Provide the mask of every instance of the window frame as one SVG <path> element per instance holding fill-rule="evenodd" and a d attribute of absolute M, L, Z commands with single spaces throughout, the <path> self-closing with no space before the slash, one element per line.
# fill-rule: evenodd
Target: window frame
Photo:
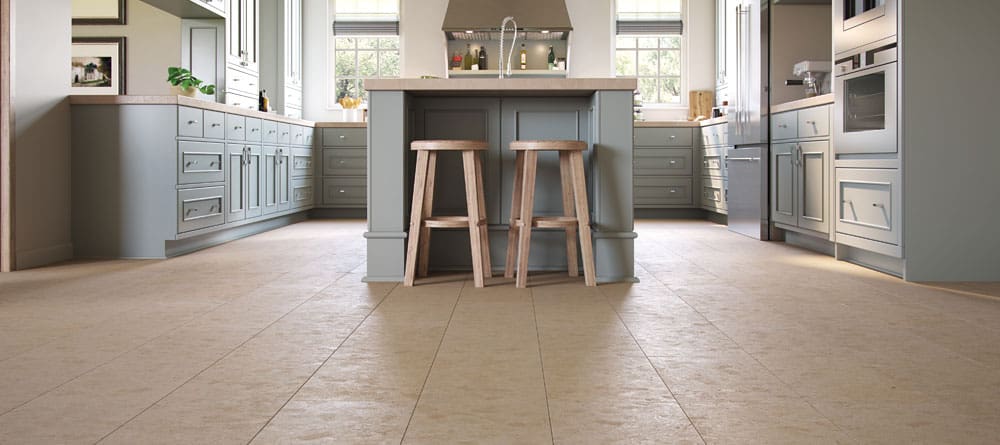
<path fill-rule="evenodd" d="M 613 25 L 612 37 L 613 41 L 611 70 L 615 77 L 624 77 L 640 79 L 653 77 L 647 76 L 638 76 L 638 65 L 636 69 L 636 76 L 618 76 L 617 69 L 618 37 L 635 38 L 680 36 L 679 54 L 680 66 L 679 76 L 680 85 L 679 89 L 680 101 L 676 103 L 652 103 L 643 101 L 642 108 L 647 109 L 686 109 L 690 106 L 689 99 L 689 88 L 690 66 L 689 61 L 690 51 L 688 50 L 690 29 L 687 27 L 691 0 L 681 0 L 680 20 L 686 25 L 680 34 L 619 35 Z M 612 5 L 613 21 L 617 21 L 617 1 Z M 644 48 L 638 48 L 638 41 L 635 48 L 630 48 L 636 52 L 636 59 L 638 64 L 638 52 Z M 664 78 L 657 76 L 657 79 Z M 657 49 L 659 52 L 659 42 Z M 659 75 L 659 65 L 657 71 Z"/>
<path fill-rule="evenodd" d="M 337 35 L 334 30 L 334 25 L 336 17 L 336 0 L 327 0 L 327 14 L 328 32 L 326 52 L 327 61 L 326 66 L 327 78 L 326 87 L 327 93 L 326 110 L 339 110 L 344 108 L 337 102 L 337 84 L 342 79 L 349 79 L 355 82 L 356 91 L 360 94 L 363 89 L 363 80 L 375 78 L 399 78 L 402 70 L 402 42 L 401 33 L 391 34 L 363 34 Z M 353 52 L 354 75 L 341 77 L 337 75 L 337 56 L 339 52 Z M 367 51 L 375 52 L 375 76 L 360 76 L 360 54 Z M 396 76 L 382 76 L 382 60 L 383 54 L 395 52 L 397 61 Z M 338 48 L 337 38 L 347 38 L 356 39 L 352 49 Z M 379 39 L 375 48 L 362 48 L 359 44 L 358 39 Z M 383 38 L 392 38 L 396 39 L 395 48 L 382 48 L 382 42 Z M 396 0 L 398 5 L 397 12 L 397 30 L 402 20 L 402 0 Z M 343 23 L 364 23 L 364 20 L 347 22 Z M 363 103 L 367 103 L 369 99 L 365 99 Z"/>

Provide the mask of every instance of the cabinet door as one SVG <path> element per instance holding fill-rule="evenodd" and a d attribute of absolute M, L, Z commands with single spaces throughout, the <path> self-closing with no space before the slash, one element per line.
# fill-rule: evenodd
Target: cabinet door
<path fill-rule="evenodd" d="M 247 197 L 246 212 L 247 219 L 261 216 L 264 204 L 263 199 L 263 189 L 264 181 L 262 180 L 263 170 L 262 147 L 258 145 L 248 146 L 248 154 L 246 170 L 246 189 L 245 193 Z"/>
<path fill-rule="evenodd" d="M 243 23 L 242 19 L 244 10 L 243 6 L 244 0 L 228 0 L 226 27 L 226 35 L 227 61 L 231 64 L 239 65 L 242 60 L 242 31 Z"/>
<path fill-rule="evenodd" d="M 278 211 L 278 182 L 279 169 L 277 153 L 277 148 L 272 146 L 266 146 L 262 148 L 263 190 L 262 196 L 263 202 L 263 207 L 262 214 L 267 215 Z"/>
<path fill-rule="evenodd" d="M 278 208 L 279 211 L 289 210 L 291 207 L 291 176 L 290 147 L 279 147 L 277 156 L 278 160 L 278 174 L 277 178 Z"/>
<path fill-rule="evenodd" d="M 726 68 L 726 36 L 729 31 L 726 26 L 726 13 L 727 9 L 726 4 L 727 0 L 716 0 L 716 42 L 717 86 L 721 87 L 727 85 Z"/>
<path fill-rule="evenodd" d="M 830 181 L 829 174 L 830 169 L 829 146 L 828 141 L 799 142 L 799 160 L 798 175 L 796 179 L 798 199 L 797 204 L 797 223 L 799 227 L 824 233 L 829 233 L 830 228 L 829 207 L 830 192 L 829 185 Z"/>
<path fill-rule="evenodd" d="M 301 82 L 302 78 L 301 71 L 302 37 L 302 25 L 301 8 L 302 0 L 285 0 L 284 5 L 284 66 L 285 84 L 297 88 L 301 88 Z"/>
<path fill-rule="evenodd" d="M 243 51 L 245 51 L 247 62 L 247 68 L 255 73 L 259 72 L 258 60 L 259 56 L 259 0 L 242 0 L 244 5 L 243 25 Z"/>
<path fill-rule="evenodd" d="M 795 190 L 796 168 L 796 145 L 791 143 L 774 144 L 771 153 L 771 166 L 773 174 L 771 176 L 771 198 L 772 206 L 771 210 L 772 218 L 775 222 L 791 225 L 797 225 Z"/>
<path fill-rule="evenodd" d="M 246 218 L 246 205 L 247 201 L 246 192 L 246 157 L 245 145 L 241 144 L 229 144 L 227 147 L 227 157 L 228 161 L 226 182 L 225 186 L 226 190 L 226 222 L 240 221 Z"/>

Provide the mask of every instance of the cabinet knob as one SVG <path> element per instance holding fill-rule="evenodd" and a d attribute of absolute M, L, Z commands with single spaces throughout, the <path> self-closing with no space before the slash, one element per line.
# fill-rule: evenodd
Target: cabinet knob
<path fill-rule="evenodd" d="M 670 135 L 669 138 L 672 139 L 676 139 L 676 135 Z"/>
<path fill-rule="evenodd" d="M 342 189 L 337 192 L 342 194 L 347 192 L 346 191 Z"/>
<path fill-rule="evenodd" d="M 338 160 L 338 164 L 342 165 L 346 163 L 345 162 L 344 160 L 340 160 L 339 162 Z"/>
<path fill-rule="evenodd" d="M 672 165 L 676 165 L 676 161 L 672 160 L 668 162 L 670 163 L 668 164 Z"/>
<path fill-rule="evenodd" d="M 343 140 L 346 139 L 346 135 L 341 135 L 340 134 L 339 139 Z"/>

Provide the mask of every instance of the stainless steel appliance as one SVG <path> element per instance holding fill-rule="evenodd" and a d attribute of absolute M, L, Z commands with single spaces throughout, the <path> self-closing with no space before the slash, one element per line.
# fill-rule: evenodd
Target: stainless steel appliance
<path fill-rule="evenodd" d="M 839 154 L 894 153 L 898 151 L 897 136 L 897 80 L 897 50 L 895 37 L 860 47 L 856 50 L 838 56 L 835 69 L 836 79 L 833 139 L 835 152 Z"/>
<path fill-rule="evenodd" d="M 736 29 L 737 51 L 734 89 L 729 113 L 728 130 L 730 143 L 734 145 L 727 153 L 728 184 L 727 195 L 729 230 L 763 240 L 777 239 L 769 217 L 768 170 L 768 151 L 769 137 L 768 126 L 769 81 L 770 0 L 738 0 L 736 7 Z"/>
<path fill-rule="evenodd" d="M 896 35 L 897 25 L 897 6 L 898 0 L 834 0 L 834 52 L 837 54 L 854 49 L 867 44 L 885 39 Z"/>

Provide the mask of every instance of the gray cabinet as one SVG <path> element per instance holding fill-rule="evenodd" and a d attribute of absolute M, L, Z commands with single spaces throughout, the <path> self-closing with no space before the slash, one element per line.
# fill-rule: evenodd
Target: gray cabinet
<path fill-rule="evenodd" d="M 291 177 L 290 172 L 289 151 L 288 147 L 264 146 L 262 171 L 263 185 L 262 195 L 263 205 L 263 214 L 265 215 L 290 209 Z"/>
<path fill-rule="evenodd" d="M 362 209 L 367 208 L 367 167 L 366 128 L 324 128 L 316 134 L 320 137 L 322 154 L 318 154 L 320 177 L 320 198 L 319 206 L 327 208 Z"/>
<path fill-rule="evenodd" d="M 693 158 L 694 128 L 686 127 L 679 128 L 669 127 L 640 127 L 634 129 L 633 170 L 633 184 L 634 208 L 639 209 L 655 209 L 688 208 L 695 206 L 693 184 Z"/>
<path fill-rule="evenodd" d="M 774 114 L 772 118 L 772 146 L 770 164 L 772 172 L 770 185 L 771 207 L 771 216 L 776 225 L 784 229 L 808 233 L 813 232 L 828 236 L 831 231 L 831 198 L 833 194 L 831 174 L 833 170 L 829 139 L 830 106 L 822 106 Z"/>
<path fill-rule="evenodd" d="M 727 180 L 726 155 L 728 147 L 728 127 L 726 123 L 719 123 L 701 128 L 701 147 L 699 159 L 700 175 L 700 191 L 699 196 L 701 208 L 712 213 L 727 214 L 728 210 L 726 196 Z"/>
<path fill-rule="evenodd" d="M 228 173 L 226 177 L 226 201 L 227 205 L 226 222 L 231 222 L 254 218 L 261 216 L 264 205 L 262 197 L 263 188 L 262 175 L 262 147 L 258 145 L 231 144 L 227 146 L 228 166 Z"/>
<path fill-rule="evenodd" d="M 261 13 L 260 32 L 261 65 L 260 78 L 262 88 L 268 91 L 271 105 L 278 113 L 295 118 L 301 118 L 302 110 L 303 83 L 302 74 L 302 0 L 260 0 Z"/>
<path fill-rule="evenodd" d="M 226 41 L 226 67 L 225 104 L 248 109 L 257 109 L 258 104 L 257 95 L 260 88 L 259 79 L 259 0 L 227 0 Z"/>

